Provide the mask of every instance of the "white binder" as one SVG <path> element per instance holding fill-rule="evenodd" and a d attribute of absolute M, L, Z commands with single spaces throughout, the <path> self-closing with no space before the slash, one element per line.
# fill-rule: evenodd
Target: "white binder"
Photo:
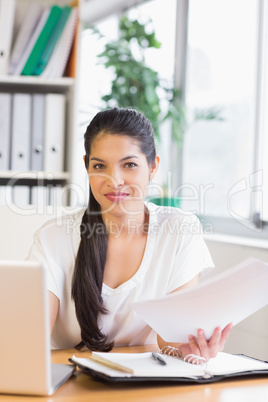
<path fill-rule="evenodd" d="M 0 93 L 0 170 L 8 170 L 10 163 L 10 149 L 11 127 L 11 106 L 12 108 L 11 100 L 12 102 L 11 94 L 7 93 Z"/>
<path fill-rule="evenodd" d="M 28 205 L 29 205 L 30 201 L 30 190 L 28 186 L 18 186 L 20 185 L 12 187 L 13 193 L 13 204 L 18 208 L 23 208 Z"/>
<path fill-rule="evenodd" d="M 45 94 L 33 94 L 32 101 L 32 129 L 31 154 L 31 158 L 30 169 L 36 171 L 43 171 L 44 142 L 44 122 L 45 100 Z"/>
<path fill-rule="evenodd" d="M 68 192 L 65 187 L 59 186 L 53 186 L 55 187 L 51 187 L 50 190 L 49 205 L 56 206 L 60 206 L 60 207 L 69 205 L 68 204 Z"/>
<path fill-rule="evenodd" d="M 11 170 L 27 171 L 30 170 L 30 149 L 31 127 L 31 95 L 23 93 L 17 93 L 13 95 L 13 103 L 12 126 L 12 131 L 11 154 Z"/>
<path fill-rule="evenodd" d="M 31 204 L 35 206 L 36 206 L 38 211 L 42 211 L 44 207 L 48 205 L 49 203 L 49 192 L 47 187 L 43 186 L 33 186 L 31 189 Z"/>
<path fill-rule="evenodd" d="M 0 205 L 10 205 L 12 202 L 12 187 L 10 186 L 0 186 Z"/>
<path fill-rule="evenodd" d="M 16 4 L 15 0 L 0 0 L 0 74 L 6 75 L 8 72 L 9 60 L 12 42 L 14 25 L 15 9 Z"/>
<path fill-rule="evenodd" d="M 7 187 L 8 186 L 0 186 L 0 205 L 5 205 L 6 203 L 5 191 Z"/>
<path fill-rule="evenodd" d="M 27 10 L 26 15 L 20 27 L 18 32 L 11 52 L 9 70 L 9 74 L 14 74 L 16 68 L 28 44 L 40 18 L 42 10 L 42 6 L 37 2 L 32 2 L 29 6 Z"/>
<path fill-rule="evenodd" d="M 61 94 L 45 94 L 45 130 L 44 159 L 44 170 L 50 172 L 59 172 L 63 171 L 64 165 L 64 150 L 65 118 L 65 96 Z"/>

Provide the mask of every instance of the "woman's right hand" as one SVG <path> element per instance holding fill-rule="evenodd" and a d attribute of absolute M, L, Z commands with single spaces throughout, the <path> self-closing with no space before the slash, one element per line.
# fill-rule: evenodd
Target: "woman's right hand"
<path fill-rule="evenodd" d="M 228 338 L 232 328 L 232 324 L 230 322 L 222 331 L 220 327 L 216 327 L 211 338 L 208 340 L 206 340 L 203 329 L 198 329 L 196 338 L 194 335 L 189 335 L 188 340 L 189 338 L 189 343 L 183 343 L 177 346 L 180 352 L 181 352 L 182 358 L 186 358 L 187 362 L 187 356 L 193 355 L 204 358 L 207 362 L 211 358 L 216 357 L 217 354 L 224 349 L 224 345 Z"/>

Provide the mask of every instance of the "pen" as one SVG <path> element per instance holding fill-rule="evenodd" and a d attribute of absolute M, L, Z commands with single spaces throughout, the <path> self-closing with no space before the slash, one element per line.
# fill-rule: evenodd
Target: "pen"
<path fill-rule="evenodd" d="M 166 364 L 165 360 L 156 353 L 152 352 L 151 355 L 152 358 L 160 364 L 162 365 L 166 365 Z"/>
<path fill-rule="evenodd" d="M 127 367 L 120 364 L 116 363 L 104 358 L 104 357 L 93 354 L 92 354 L 88 357 L 95 362 L 110 368 L 116 370 L 127 373 L 132 373 L 133 375 L 134 371 L 133 370 Z"/>

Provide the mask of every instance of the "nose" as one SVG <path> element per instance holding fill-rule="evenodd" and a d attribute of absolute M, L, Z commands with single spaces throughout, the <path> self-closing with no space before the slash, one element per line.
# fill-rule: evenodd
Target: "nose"
<path fill-rule="evenodd" d="M 120 169 L 114 169 L 109 172 L 108 182 L 109 181 L 108 185 L 113 188 L 117 188 L 123 186 L 124 184 L 124 179 L 122 173 Z"/>

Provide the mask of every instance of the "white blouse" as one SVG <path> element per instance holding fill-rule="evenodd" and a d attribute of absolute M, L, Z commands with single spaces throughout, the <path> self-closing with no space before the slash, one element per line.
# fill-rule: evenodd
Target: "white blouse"
<path fill-rule="evenodd" d="M 133 277 L 113 290 L 103 283 L 102 294 L 104 305 L 108 313 L 99 317 L 99 326 L 102 332 L 108 335 L 108 339 L 114 341 L 116 346 L 123 345 L 132 345 L 151 344 L 156 342 L 156 334 L 129 306 L 133 302 L 162 297 L 188 282 L 201 272 L 203 273 L 214 266 L 210 254 L 204 241 L 200 222 L 196 216 L 176 208 L 159 207 L 151 203 L 145 203 L 150 213 L 149 222 L 149 227 L 145 251 L 141 265 Z M 57 296 L 60 302 L 59 313 L 52 334 L 51 343 L 53 348 L 72 348 L 81 341 L 80 328 L 76 318 L 74 303 L 71 298 L 71 285 L 77 251 L 80 241 L 80 225 L 84 211 L 84 209 L 74 215 L 66 215 L 61 218 L 50 220 L 35 233 L 33 245 L 30 250 L 28 259 L 41 261 L 46 268 L 48 275 L 48 289 Z"/>

